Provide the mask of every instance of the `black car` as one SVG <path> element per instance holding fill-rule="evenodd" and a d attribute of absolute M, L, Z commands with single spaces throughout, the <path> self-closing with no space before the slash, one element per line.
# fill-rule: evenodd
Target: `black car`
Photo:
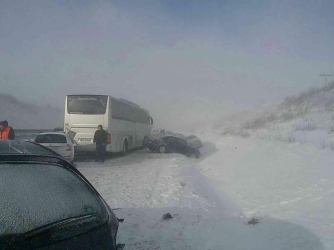
<path fill-rule="evenodd" d="M 164 136 L 155 136 L 145 137 L 143 141 L 143 146 L 148 148 L 153 152 L 165 153 L 172 152 L 179 153 L 187 156 L 197 158 L 201 156 L 200 151 L 196 148 L 187 143 L 187 142 L 183 137 L 172 135 L 166 135 Z"/>
<path fill-rule="evenodd" d="M 125 245 L 116 245 L 116 238 L 119 222 L 112 210 L 86 178 L 72 165 L 63 158 L 47 148 L 31 142 L 0 140 L 0 233 L 0 249 L 107 249 L 111 250 L 121 249 Z"/>

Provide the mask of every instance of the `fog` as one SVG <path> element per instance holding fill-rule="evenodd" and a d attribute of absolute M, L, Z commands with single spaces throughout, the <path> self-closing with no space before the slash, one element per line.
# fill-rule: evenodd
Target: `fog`
<path fill-rule="evenodd" d="M 0 93 L 12 95 L 21 101 L 63 109 L 66 94 L 107 94 L 135 102 L 149 110 L 156 122 L 157 127 L 192 129 L 214 121 L 222 116 L 247 108 L 251 108 L 295 94 L 309 87 L 323 85 L 325 79 L 318 77 L 320 73 L 334 74 L 334 28 L 333 1 L 262 1 L 152 1 L 147 0 L 127 1 L 55 1 L 35 0 L 27 1 L 1 0 L 0 5 Z M 12 118 L 0 116 L 1 120 Z"/>

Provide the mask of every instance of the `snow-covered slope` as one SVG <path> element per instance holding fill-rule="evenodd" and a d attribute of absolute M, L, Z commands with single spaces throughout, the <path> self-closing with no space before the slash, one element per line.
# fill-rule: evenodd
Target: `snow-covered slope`
<path fill-rule="evenodd" d="M 260 223 L 273 219 L 281 222 L 289 227 L 290 223 L 299 227 L 292 230 L 287 238 L 291 240 L 290 244 L 278 249 L 334 249 L 334 225 L 332 208 L 334 204 L 334 173 L 333 169 L 334 155 L 331 151 L 323 151 L 312 145 L 308 144 L 301 145 L 297 144 L 288 144 L 283 142 L 258 140 L 253 138 L 246 139 L 233 137 L 226 137 L 217 143 L 218 152 L 200 163 L 199 167 L 204 171 L 205 175 L 213 181 L 215 187 L 232 201 L 242 215 L 247 218 L 253 217 L 260 218 Z M 306 242 L 304 237 L 308 235 L 315 241 L 309 246 L 302 245 Z M 274 233 L 269 237 L 276 240 L 283 236 L 279 234 Z M 269 247 L 260 249 L 274 249 Z"/>
<path fill-rule="evenodd" d="M 306 91 L 297 96 L 288 97 L 284 101 L 276 103 L 269 104 L 258 110 L 246 111 L 242 113 L 237 113 L 233 116 L 225 117 L 213 126 L 213 131 L 220 136 L 222 135 L 248 137 L 252 136 L 258 139 L 290 143 L 310 144 L 314 145 L 320 149 L 334 150 L 334 143 L 333 138 L 334 134 L 334 82 L 327 86 L 320 88 L 313 88 Z"/>
<path fill-rule="evenodd" d="M 37 105 L 32 104 L 23 102 L 9 95 L 3 94 L 0 93 L 0 120 L 7 120 L 11 126 L 15 129 L 52 129 L 56 127 L 63 127 L 63 111 L 59 109 L 53 108 L 49 106 L 42 107 Z"/>
<path fill-rule="evenodd" d="M 103 163 L 85 162 L 77 162 L 78 168 L 93 184 L 101 193 L 115 210 L 118 217 L 126 219 L 119 230 L 119 242 L 126 243 L 126 249 L 209 249 L 213 250 L 230 249 L 258 250 L 277 249 L 334 249 L 334 225 L 332 208 L 334 204 L 333 193 L 334 188 L 333 155 L 309 145 L 286 144 L 282 142 L 260 141 L 255 138 L 223 137 L 213 141 L 211 136 L 211 142 L 204 142 L 203 157 L 199 159 L 192 159 L 176 154 L 153 154 L 145 150 L 137 151 L 125 157 L 110 159 Z M 164 213 L 170 213 L 173 218 L 168 220 L 161 220 Z M 247 224 L 253 217 L 258 219 L 258 224 L 252 225 Z"/>

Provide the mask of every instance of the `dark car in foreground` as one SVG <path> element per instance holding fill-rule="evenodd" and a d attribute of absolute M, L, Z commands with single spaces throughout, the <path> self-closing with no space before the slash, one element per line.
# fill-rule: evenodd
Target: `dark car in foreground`
<path fill-rule="evenodd" d="M 191 145 L 182 137 L 175 135 L 160 135 L 158 136 L 148 136 L 144 138 L 143 142 L 143 146 L 148 148 L 153 152 L 166 153 L 173 152 L 182 154 L 191 157 L 197 158 L 201 156 L 199 149 Z"/>
<path fill-rule="evenodd" d="M 116 237 L 119 225 L 119 221 L 111 209 L 96 190 L 80 172 L 71 164 L 63 158 L 47 148 L 31 142 L 17 141 L 8 141 L 0 140 L 0 193 L 1 197 L 0 206 L 0 249 L 104 249 L 114 250 L 121 249 L 125 245 L 116 245 Z"/>

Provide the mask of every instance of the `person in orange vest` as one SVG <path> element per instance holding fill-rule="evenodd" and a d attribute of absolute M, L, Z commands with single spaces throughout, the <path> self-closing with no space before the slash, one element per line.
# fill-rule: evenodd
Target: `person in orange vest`
<path fill-rule="evenodd" d="M 14 129 L 10 126 L 8 126 L 8 122 L 6 120 L 1 122 L 0 123 L 0 139 L 3 140 L 14 140 L 15 136 Z"/>

